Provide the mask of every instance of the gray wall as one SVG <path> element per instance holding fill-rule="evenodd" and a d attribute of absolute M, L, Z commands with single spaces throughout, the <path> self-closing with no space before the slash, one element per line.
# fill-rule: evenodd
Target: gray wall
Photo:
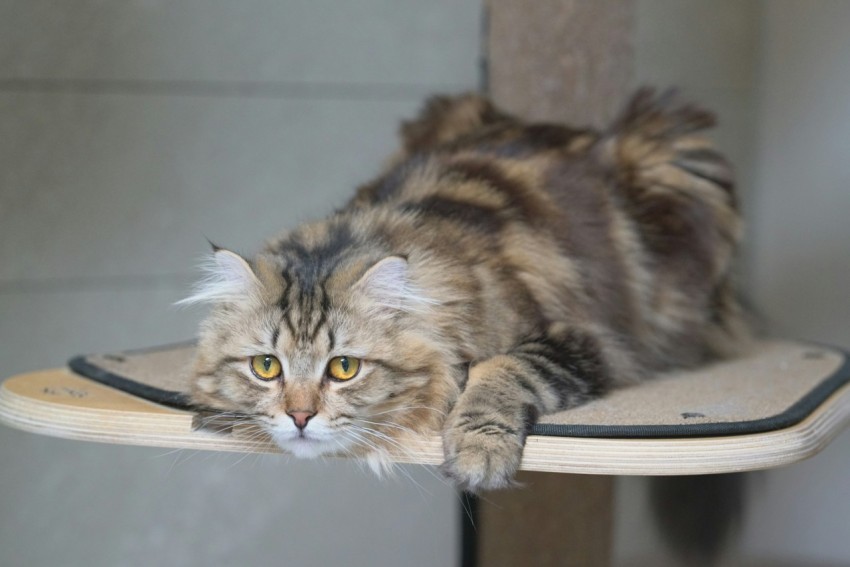
<path fill-rule="evenodd" d="M 850 347 L 850 166 L 850 2 L 838 0 L 796 1 L 765 0 L 761 5 L 761 22 L 754 195 L 751 210 L 751 294 L 775 333 Z M 809 461 L 765 474 L 753 494 L 753 513 L 746 524 L 742 544 L 747 554 L 788 558 L 788 563 L 850 565 L 850 431 L 843 432 L 826 451 Z"/>
<path fill-rule="evenodd" d="M 193 337 L 200 312 L 175 310 L 170 304 L 186 294 L 198 257 L 208 250 L 204 237 L 249 253 L 274 232 L 330 210 L 376 170 L 394 145 L 397 121 L 413 112 L 428 92 L 476 87 L 480 5 L 475 1 L 324 0 L 219 2 L 2 0 L 0 10 L 0 372 L 4 376 L 41 367 L 61 366 L 73 353 L 131 348 Z M 280 458 L 144 449 L 57 440 L 0 427 L 0 565 L 330 565 L 451 565 L 456 557 L 457 499 L 430 469 L 412 467 L 383 482 L 349 462 L 303 463 Z"/>
<path fill-rule="evenodd" d="M 741 270 L 748 294 L 772 334 L 813 340 L 850 348 L 850 221 L 850 3 L 842 0 L 639 0 L 636 41 L 638 81 L 656 84 L 678 84 L 697 99 L 718 110 L 721 125 L 715 138 L 736 165 L 748 229 Z M 850 565 L 850 432 L 844 431 L 825 451 L 807 462 L 748 476 L 749 510 L 737 543 L 725 562 L 731 565 Z M 616 560 L 619 565 L 675 565 L 649 519 L 645 480 L 624 476 L 618 483 Z"/>

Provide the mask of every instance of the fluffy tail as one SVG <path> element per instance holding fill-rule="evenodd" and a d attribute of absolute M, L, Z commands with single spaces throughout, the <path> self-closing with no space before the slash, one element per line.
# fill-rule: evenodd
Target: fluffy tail
<path fill-rule="evenodd" d="M 597 144 L 599 159 L 615 177 L 615 194 L 634 225 L 650 259 L 655 265 L 663 267 L 665 282 L 695 300 L 707 302 L 694 312 L 711 313 L 711 318 L 699 331 L 708 358 L 740 352 L 748 343 L 749 331 L 730 276 L 732 260 L 742 233 L 742 223 L 737 210 L 733 172 L 729 164 L 702 133 L 716 122 L 711 113 L 681 100 L 675 91 L 667 91 L 659 94 L 650 89 L 642 89 L 635 94 L 620 115 L 602 135 Z M 679 316 L 681 309 L 674 307 L 666 311 L 656 311 L 656 320 L 669 320 L 672 332 L 693 338 L 693 323 Z"/>
<path fill-rule="evenodd" d="M 473 92 L 455 96 L 432 96 L 417 117 L 402 124 L 401 135 L 404 150 L 408 155 L 454 141 L 480 128 L 485 125 L 511 119 L 499 110 L 486 98 Z"/>
<path fill-rule="evenodd" d="M 717 123 L 713 114 L 695 105 L 683 102 L 674 89 L 658 94 L 652 89 L 645 88 L 638 91 L 603 136 L 601 143 L 603 157 L 620 171 L 625 185 L 652 194 L 665 194 L 696 197 L 713 205 L 718 213 L 728 218 L 730 224 L 738 228 L 734 187 L 734 174 L 728 162 L 701 133 Z"/>
<path fill-rule="evenodd" d="M 717 475 L 670 477 L 650 477 L 650 502 L 654 518 L 664 540 L 683 565 L 708 567 L 717 564 L 721 558 L 724 550 L 732 541 L 742 521 L 745 510 L 745 501 L 747 478 L 744 474 L 723 474 Z"/>

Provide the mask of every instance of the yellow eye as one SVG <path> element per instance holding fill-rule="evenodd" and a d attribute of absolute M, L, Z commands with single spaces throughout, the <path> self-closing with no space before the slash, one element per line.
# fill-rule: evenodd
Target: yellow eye
<path fill-rule="evenodd" d="M 331 359 L 328 365 L 327 372 L 328 376 L 336 380 L 344 381 L 349 380 L 357 375 L 359 371 L 361 363 L 360 359 L 348 356 L 342 356 Z"/>
<path fill-rule="evenodd" d="M 275 357 L 271 355 L 257 355 L 250 358 L 250 366 L 253 373 L 259 379 L 267 381 L 273 380 L 281 376 L 282 372 L 282 367 L 280 361 Z"/>

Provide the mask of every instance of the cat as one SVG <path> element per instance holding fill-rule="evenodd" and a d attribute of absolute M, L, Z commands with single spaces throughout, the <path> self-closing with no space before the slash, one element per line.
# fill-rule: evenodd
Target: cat
<path fill-rule="evenodd" d="M 697 365 L 737 353 L 749 336 L 733 283 L 731 265 L 741 233 L 731 170 L 724 158 L 699 133 L 715 123 L 712 114 L 680 100 L 675 92 L 638 91 L 611 125 L 602 131 L 522 122 L 477 94 L 431 97 L 418 117 L 401 125 L 401 146 L 377 179 L 360 187 L 351 201 L 324 220 L 306 224 L 269 241 L 264 250 L 251 259 L 214 247 L 208 274 L 186 303 L 211 303 L 214 309 L 201 326 L 191 394 L 196 406 L 246 416 L 262 426 L 280 447 L 299 458 L 330 454 L 357 456 L 380 468 L 414 436 L 442 432 L 445 459 L 441 470 L 461 488 L 475 492 L 510 486 L 519 467 L 527 434 L 541 415 L 572 408 L 600 396 L 613 387 L 642 380 L 660 371 Z"/>

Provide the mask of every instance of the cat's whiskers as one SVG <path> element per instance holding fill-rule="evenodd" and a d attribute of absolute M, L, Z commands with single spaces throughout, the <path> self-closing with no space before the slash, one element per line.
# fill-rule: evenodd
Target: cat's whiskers
<path fill-rule="evenodd" d="M 354 424 L 350 424 L 349 428 L 352 428 L 358 432 L 372 435 L 392 446 L 402 452 L 405 456 L 410 457 L 414 456 L 409 449 L 404 446 L 399 442 L 388 435 L 374 429 L 367 428 Z"/>
<path fill-rule="evenodd" d="M 199 422 L 197 426 L 198 429 L 210 428 L 213 426 L 221 426 L 221 428 L 234 427 L 232 426 L 247 424 L 257 424 L 261 423 L 257 418 L 243 413 L 227 412 L 212 414 L 213 415 L 200 416 Z"/>
<path fill-rule="evenodd" d="M 184 448 L 176 448 L 169 451 L 157 455 L 154 457 L 160 459 L 176 454 L 180 454 L 178 453 L 188 450 Z"/>
<path fill-rule="evenodd" d="M 344 454 L 350 457 L 354 457 L 354 455 L 350 448 L 348 447 L 339 439 L 340 435 L 337 435 L 331 438 L 337 445 Z"/>
<path fill-rule="evenodd" d="M 401 453 L 408 458 L 410 462 L 405 464 L 411 464 L 423 467 L 427 471 L 429 475 L 442 484 L 446 486 L 452 486 L 451 481 L 435 472 L 433 465 L 424 464 L 420 462 L 420 456 L 413 452 L 408 448 L 403 446 L 393 439 L 384 437 L 385 440 L 395 446 Z M 366 429 L 365 432 L 377 434 L 375 431 Z"/>
<path fill-rule="evenodd" d="M 430 475 L 444 486 L 448 486 L 453 488 L 453 484 L 446 478 L 440 475 L 433 470 L 433 466 L 419 463 L 416 455 L 396 441 L 377 431 L 365 428 L 358 427 L 359 431 L 377 436 L 397 448 L 413 462 L 409 464 L 415 464 L 424 468 Z M 453 489 L 454 493 L 471 524 L 475 528 L 474 516 L 466 494 Z M 403 466 L 398 463 L 390 462 L 390 466 L 383 470 L 392 472 L 398 469 L 404 471 Z M 409 474 L 405 472 L 405 476 L 415 484 L 422 488 L 420 484 L 412 478 Z"/>
<path fill-rule="evenodd" d="M 367 438 L 361 435 L 350 427 L 343 432 L 348 436 L 356 441 L 359 445 L 364 446 L 380 453 L 386 453 L 386 450 Z"/>
<path fill-rule="evenodd" d="M 417 462 L 419 460 L 419 456 L 397 440 L 381 432 L 372 429 L 355 426 L 359 432 L 371 435 L 376 437 L 380 440 L 389 445 L 403 456 L 408 458 L 411 462 L 408 464 L 418 464 L 423 467 L 436 479 L 445 484 L 449 484 L 447 480 L 434 472 L 429 465 L 425 465 Z"/>
<path fill-rule="evenodd" d="M 266 432 L 262 430 L 260 430 L 243 437 L 240 435 L 239 440 L 254 449 L 260 449 L 268 446 L 268 445 L 273 443 Z"/>
<path fill-rule="evenodd" d="M 389 460 L 385 463 L 381 472 L 394 472 L 399 471 L 415 485 L 430 496 L 432 493 L 413 478 L 410 474 L 404 467 L 411 464 L 422 467 L 430 476 L 444 486 L 452 487 L 451 481 L 433 471 L 433 466 L 420 463 L 418 463 L 418 456 L 409 449 L 390 437 L 380 432 L 367 428 L 357 427 L 359 432 L 376 436 L 381 440 L 391 445 L 410 460 L 412 462 L 406 463 L 400 463 Z M 471 512 L 466 510 L 466 506 L 461 500 L 461 505 L 471 518 Z M 392 455 L 385 453 L 388 458 Z M 456 497 L 460 498 L 459 493 Z"/>
<path fill-rule="evenodd" d="M 424 497 L 427 496 L 433 496 L 433 493 L 425 487 L 413 477 L 411 473 L 407 470 L 403 464 L 394 463 L 392 470 L 392 472 L 399 472 L 418 489 L 420 496 Z"/>
<path fill-rule="evenodd" d="M 393 438 L 387 433 L 380 431 L 381 428 L 385 427 L 400 432 L 409 438 L 413 439 L 422 437 L 422 434 L 408 427 L 392 421 L 376 422 L 363 419 L 357 419 L 357 423 L 375 426 L 370 428 L 351 423 L 350 426 L 356 426 L 370 432 L 380 432 L 389 441 L 394 442 L 398 442 L 398 439 Z M 403 449 L 401 445 L 398 446 Z"/>
<path fill-rule="evenodd" d="M 382 422 L 376 422 L 370 421 L 360 418 L 355 421 L 362 423 L 370 425 L 390 427 L 390 428 L 397 429 L 414 435 L 418 434 L 414 430 L 408 427 L 403 426 L 395 422 L 390 421 Z"/>
<path fill-rule="evenodd" d="M 375 436 L 390 444 L 414 462 L 418 460 L 417 455 L 399 441 L 386 433 L 379 430 L 380 427 L 385 427 L 403 432 L 410 435 L 411 438 L 417 438 L 422 437 L 422 434 L 410 428 L 395 422 L 390 421 L 382 422 L 375 422 L 360 418 L 357 418 L 356 422 L 376 426 L 376 428 L 363 427 L 352 422 L 348 426 L 354 427 L 358 430 Z"/>
<path fill-rule="evenodd" d="M 203 416 L 199 420 L 198 428 L 228 430 L 232 431 L 236 426 L 255 426 L 255 427 L 238 436 L 238 440 L 250 449 L 246 454 L 262 452 L 268 446 L 271 441 L 269 433 L 264 426 L 268 424 L 262 416 L 255 416 L 248 414 L 236 412 L 220 412 L 215 414 Z M 246 457 L 242 456 L 233 466 L 242 461 Z"/>
<path fill-rule="evenodd" d="M 178 464 L 187 449 L 179 448 L 157 456 L 160 458 L 166 457 L 171 455 L 175 455 L 174 459 L 171 463 L 166 474 L 168 476 L 170 476 L 174 469 Z"/>
<path fill-rule="evenodd" d="M 394 470 L 395 464 L 391 459 L 389 454 L 386 448 L 380 446 L 368 438 L 349 428 L 341 432 L 345 437 L 351 440 L 357 445 L 372 450 L 364 456 L 351 453 L 357 461 L 368 466 L 372 472 L 380 478 Z"/>
<path fill-rule="evenodd" d="M 237 466 L 254 453 L 250 452 L 245 452 L 245 453 L 228 467 L 228 470 L 235 468 Z"/>
<path fill-rule="evenodd" d="M 441 416 L 446 417 L 446 413 L 436 408 L 428 406 L 423 406 L 405 406 L 383 411 L 370 414 L 370 417 L 375 417 L 381 415 L 402 411 L 406 411 L 414 409 L 423 409 L 435 412 L 441 415 Z"/>

